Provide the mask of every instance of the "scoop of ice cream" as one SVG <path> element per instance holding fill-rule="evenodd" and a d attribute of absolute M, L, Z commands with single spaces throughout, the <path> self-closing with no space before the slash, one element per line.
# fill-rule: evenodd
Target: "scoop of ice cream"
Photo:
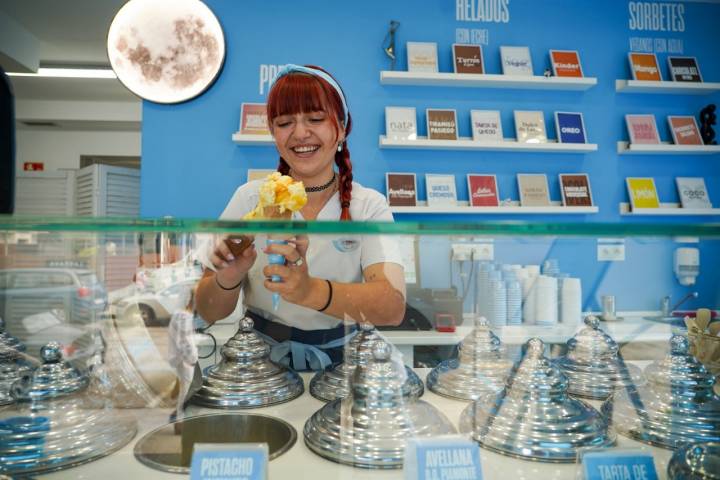
<path fill-rule="evenodd" d="M 260 188 L 258 204 L 254 209 L 242 218 L 246 220 L 253 219 L 290 218 L 293 212 L 300 210 L 307 202 L 307 197 L 303 182 L 293 180 L 290 176 L 281 175 L 278 171 L 267 176 Z"/>

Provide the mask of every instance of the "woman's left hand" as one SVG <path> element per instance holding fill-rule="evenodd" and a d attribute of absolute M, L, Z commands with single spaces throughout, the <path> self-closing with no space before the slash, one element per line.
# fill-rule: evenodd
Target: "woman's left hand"
<path fill-rule="evenodd" d="M 264 251 L 267 254 L 282 254 L 286 259 L 285 265 L 268 265 L 264 267 L 263 273 L 266 277 L 264 284 L 269 291 L 279 293 L 282 299 L 291 303 L 303 305 L 310 297 L 312 285 L 312 280 L 308 272 L 306 257 L 309 241 L 307 236 L 301 235 L 289 240 L 287 244 L 268 244 Z M 280 277 L 280 282 L 273 282 L 269 280 L 273 274 Z"/>

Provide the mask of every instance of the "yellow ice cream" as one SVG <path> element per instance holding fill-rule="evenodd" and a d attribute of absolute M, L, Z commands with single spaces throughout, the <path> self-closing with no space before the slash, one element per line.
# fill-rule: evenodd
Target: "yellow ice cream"
<path fill-rule="evenodd" d="M 244 220 L 259 219 L 289 219 L 293 212 L 300 210 L 307 202 L 307 197 L 303 182 L 293 180 L 290 176 L 281 175 L 278 171 L 267 176 L 259 191 L 259 198 L 257 206 L 250 212 L 243 217 Z"/>

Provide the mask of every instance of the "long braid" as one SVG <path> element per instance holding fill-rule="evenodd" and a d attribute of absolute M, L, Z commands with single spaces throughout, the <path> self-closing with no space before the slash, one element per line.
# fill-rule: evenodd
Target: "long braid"
<path fill-rule="evenodd" d="M 352 195 L 352 182 L 353 180 L 352 165 L 350 161 L 350 153 L 347 146 L 347 142 L 343 142 L 343 147 L 342 151 L 335 154 L 335 161 L 338 166 L 339 172 L 339 194 L 341 206 L 341 212 L 340 221 L 351 221 L 350 208 L 350 203 Z"/>
<path fill-rule="evenodd" d="M 277 169 L 277 171 L 283 175 L 289 175 L 290 168 L 286 161 L 281 157 L 279 159 L 279 163 Z"/>

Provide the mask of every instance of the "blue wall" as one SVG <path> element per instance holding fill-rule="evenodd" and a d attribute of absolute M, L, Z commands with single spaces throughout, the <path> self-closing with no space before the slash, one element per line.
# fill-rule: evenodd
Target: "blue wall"
<path fill-rule="evenodd" d="M 385 171 L 417 172 L 420 199 L 425 199 L 424 173 L 455 173 L 459 200 L 467 200 L 466 173 L 497 173 L 501 197 L 517 199 L 516 173 L 547 173 L 553 200 L 560 200 L 557 173 L 588 172 L 600 214 L 585 216 L 514 216 L 506 218 L 534 221 L 639 222 L 659 220 L 618 216 L 618 203 L 626 201 L 625 176 L 654 176 L 662 202 L 678 201 L 674 180 L 676 176 L 704 176 L 712 200 L 720 206 L 720 165 L 714 156 L 617 156 L 616 141 L 627 138 L 624 120 L 625 113 L 655 113 L 662 139 L 670 140 L 666 115 L 696 114 L 705 104 L 720 102 L 720 95 L 698 96 L 615 94 L 615 79 L 630 78 L 627 57 L 631 37 L 682 41 L 682 55 L 697 56 L 705 81 L 720 81 L 716 28 L 720 23 L 720 3 L 668 2 L 683 7 L 684 31 L 634 31 L 629 28 L 629 5 L 628 1 L 509 0 L 509 23 L 456 21 L 456 1 L 414 0 L 343 2 L 324 0 L 285 2 L 206 0 L 222 23 L 226 35 L 227 57 L 222 75 L 207 93 L 183 105 L 165 106 L 145 102 L 143 114 L 142 216 L 216 217 L 237 186 L 246 180 L 247 168 L 274 168 L 278 157 L 273 147 L 238 147 L 229 137 L 237 129 L 241 102 L 265 102 L 259 91 L 260 64 L 313 63 L 331 70 L 346 91 L 355 126 L 349 140 L 357 181 L 384 193 Z M 387 86 L 379 84 L 379 71 L 389 69 L 389 61 L 380 49 L 390 18 L 402 22 L 397 37 L 399 56 L 397 69 L 406 69 L 405 41 L 437 42 L 441 71 L 452 71 L 451 46 L 459 29 L 486 30 L 485 66 L 488 73 L 500 73 L 499 45 L 530 45 L 536 75 L 549 65 L 547 57 L 550 48 L 579 50 L 585 75 L 598 78 L 598 85 L 585 92 L 558 92 L 482 89 Z M 506 138 L 514 136 L 513 109 L 544 110 L 549 137 L 555 138 L 553 110 L 583 111 L 589 141 L 600 145 L 597 152 L 581 155 L 379 150 L 377 137 L 384 132 L 384 106 L 416 106 L 420 135 L 425 134 L 425 108 L 457 108 L 460 136 L 471 136 L 469 117 L 470 109 L 500 109 Z M 636 308 L 654 308 L 658 294 L 682 292 L 668 269 L 647 289 L 654 302 L 637 300 Z M 720 277 L 703 258 L 705 277 L 706 297 L 715 295 Z M 416 220 L 486 221 L 488 217 L 479 216 L 407 217 Z M 640 248 L 642 263 L 659 262 L 654 249 Z M 661 263 L 671 266 L 671 245 L 665 245 Z M 665 53 L 658 53 L 664 78 L 668 79 Z M 590 270 L 582 272 L 585 287 L 594 284 Z M 694 222 L 701 218 L 660 219 L 664 222 Z M 574 248 L 554 247 L 570 258 Z M 630 269 L 628 262 L 613 265 L 612 270 Z M 593 261 L 586 269 L 605 268 Z M 498 258 L 507 262 L 520 262 L 509 258 Z M 706 257 L 718 259 L 712 251 Z"/>

